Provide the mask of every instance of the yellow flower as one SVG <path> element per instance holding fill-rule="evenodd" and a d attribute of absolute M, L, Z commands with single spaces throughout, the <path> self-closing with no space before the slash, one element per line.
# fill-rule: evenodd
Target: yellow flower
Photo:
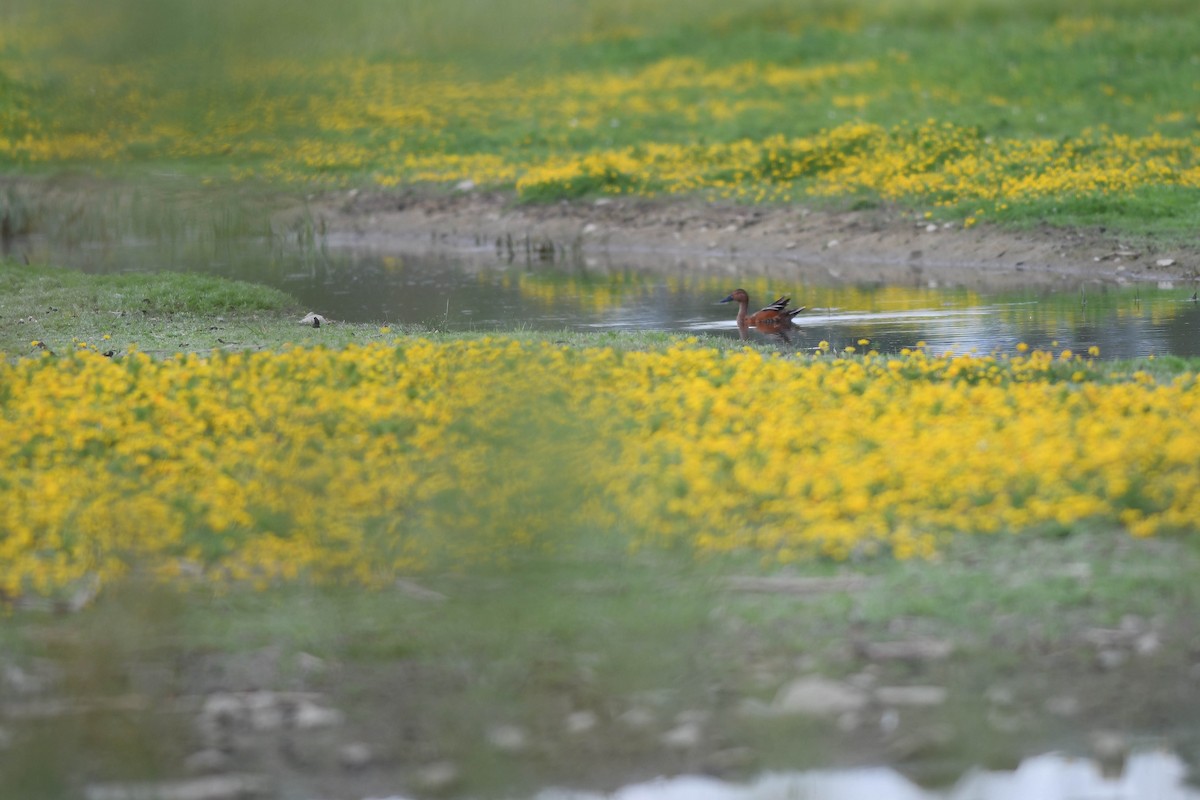
<path fill-rule="evenodd" d="M 106 359 L 90 348 L 59 357 L 0 361 L 0 385 L 23 388 L 0 396 L 0 589 L 58 594 L 88 576 L 111 582 L 132 571 L 176 581 L 186 571 L 213 582 L 265 587 L 283 581 L 342 582 L 378 587 L 400 575 L 445 564 L 503 560 L 515 552 L 561 550 L 600 528 L 634 549 L 664 545 L 703 555 L 758 552 L 766 559 L 935 556 L 937 542 L 946 538 L 1100 521 L 1141 536 L 1191 529 L 1200 512 L 1200 439 L 1200 381 L 1193 371 L 1166 379 L 1116 366 L 1102 377 L 1074 368 L 1065 392 L 1063 364 L 1049 351 L 1032 350 L 1027 357 L 932 354 L 916 348 L 885 358 L 778 357 L 750 348 L 728 352 L 688 340 L 658 351 L 568 348 L 500 336 L 442 344 L 417 338 L 334 350 L 300 347 L 273 352 Z"/>

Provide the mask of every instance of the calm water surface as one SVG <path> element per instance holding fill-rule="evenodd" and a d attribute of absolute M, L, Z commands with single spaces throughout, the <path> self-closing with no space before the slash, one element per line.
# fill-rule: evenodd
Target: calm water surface
<path fill-rule="evenodd" d="M 1096 344 L 1104 358 L 1156 355 L 1200 356 L 1200 303 L 1194 301 L 1195 282 L 1112 285 L 1064 281 L 1059 289 L 965 288 L 919 281 L 856 283 L 834 281 L 825 269 L 788 264 L 746 267 L 733 263 L 713 265 L 510 264 L 492 254 L 452 255 L 363 252 L 352 249 L 298 252 L 253 242 L 226 243 L 202 253 L 170 251 L 160 246 L 108 245 L 103 247 L 35 248 L 36 258 L 98 272 L 165 269 L 201 271 L 275 285 L 297 296 L 306 307 L 334 320 L 419 324 L 450 331 L 537 330 L 685 331 L 700 336 L 737 337 L 733 305 L 717 302 L 738 286 L 750 291 L 753 312 L 784 293 L 809 310 L 796 319 L 803 330 L 796 347 L 813 348 L 822 340 L 839 349 L 865 338 L 880 351 L 894 351 L 924 341 L 932 351 L 1010 351 L 1021 341 L 1038 348 L 1084 350 Z"/>
<path fill-rule="evenodd" d="M 306 307 L 336 321 L 418 323 L 442 330 L 561 329 L 626 331 L 639 330 L 683 331 L 702 336 L 736 336 L 733 306 L 716 303 L 738 285 L 750 291 L 754 310 L 785 293 L 810 309 L 797 319 L 804 331 L 797 346 L 811 348 L 826 340 L 837 350 L 865 338 L 880 351 L 895 351 L 924 340 L 933 352 L 1010 351 L 1020 341 L 1035 347 L 1081 351 L 1097 345 L 1105 358 L 1157 355 L 1200 356 L 1200 304 L 1191 299 L 1197 287 L 1191 282 L 1114 285 L 1064 281 L 1060 288 L 962 288 L 912 279 L 905 284 L 835 282 L 826 270 L 785 263 L 747 268 L 737 264 L 623 266 L 619 264 L 511 264 L 489 255 L 462 257 L 368 252 L 349 250 L 300 252 L 243 242 L 188 255 L 153 246 L 82 247 L 45 254 L 45 260 L 100 272 L 167 268 L 204 271 L 266 283 L 286 290 L 300 298 Z"/>
<path fill-rule="evenodd" d="M 538 794 L 536 800 L 1200 800 L 1200 791 L 1188 784 L 1186 767 L 1178 757 L 1166 751 L 1135 754 L 1114 774 L 1107 774 L 1095 761 L 1050 754 L 1027 759 L 1012 771 L 973 770 L 951 787 L 943 790 L 921 788 L 893 770 L 886 768 L 770 774 L 746 784 L 733 784 L 707 777 L 686 776 L 632 785 L 610 795 L 551 790 Z"/>

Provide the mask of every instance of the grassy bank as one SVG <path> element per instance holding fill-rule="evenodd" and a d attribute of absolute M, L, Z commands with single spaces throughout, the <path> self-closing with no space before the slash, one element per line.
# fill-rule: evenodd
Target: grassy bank
<path fill-rule="evenodd" d="M 44 172 L 80 168 L 122 175 L 173 172 L 195 182 L 253 181 L 289 187 L 462 183 L 507 188 L 532 201 L 609 194 L 695 194 L 745 202 L 849 205 L 888 202 L 964 222 L 1100 224 L 1131 232 L 1179 235 L 1194 229 L 1198 186 L 1196 94 L 1188 69 L 1200 18 L 1185 2 L 1110 0 L 1081 12 L 1073 4 L 1033 2 L 837 3 L 797 9 L 760 1 L 730 11 L 717 4 L 542 3 L 442 4 L 435 13 L 420 4 L 357 1 L 332 17 L 323 3 L 290 4 L 286 15 L 268 0 L 238 6 L 122 1 L 103 10 L 63 0 L 56 7 L 17 3 L 6 12 L 9 33 L 0 43 L 0 163 L 12 170 Z"/>

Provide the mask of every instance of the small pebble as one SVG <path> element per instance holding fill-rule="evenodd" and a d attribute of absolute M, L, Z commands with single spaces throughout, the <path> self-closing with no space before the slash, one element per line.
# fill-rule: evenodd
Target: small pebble
<path fill-rule="evenodd" d="M 594 712 L 585 710 L 571 713 L 567 718 L 566 723 L 566 728 L 569 734 L 581 734 L 590 731 L 596 727 L 598 723 L 598 717 Z"/>
<path fill-rule="evenodd" d="M 349 770 L 358 770 L 367 767 L 374 758 L 373 751 L 368 744 L 361 742 L 353 742 L 342 746 L 338 752 L 338 760 L 342 767 Z"/>
<path fill-rule="evenodd" d="M 666 746 L 673 749 L 682 750 L 691 749 L 699 745 L 702 740 L 702 728 L 699 723 L 694 721 L 684 723 L 663 734 L 659 740 Z"/>
<path fill-rule="evenodd" d="M 449 761 L 438 761 L 422 767 L 416 772 L 416 782 L 419 788 L 428 793 L 436 794 L 448 791 L 461 780 L 461 772 L 456 765 Z"/>
<path fill-rule="evenodd" d="M 505 724 L 496 726 L 490 729 L 487 734 L 487 739 L 493 748 L 502 752 L 511 753 L 518 753 L 524 751 L 528 745 L 528 737 L 522 729 L 514 725 Z"/>

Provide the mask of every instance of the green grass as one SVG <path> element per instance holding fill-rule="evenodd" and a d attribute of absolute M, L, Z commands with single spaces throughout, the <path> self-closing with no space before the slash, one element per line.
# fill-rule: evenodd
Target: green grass
<path fill-rule="evenodd" d="M 133 347 L 150 352 L 207 351 L 235 341 L 250 346 L 280 343 L 285 331 L 297 336 L 295 300 L 282 292 L 258 285 L 211 276 L 184 273 L 92 275 L 65 269 L 0 262 L 0 352 L 18 356 L 35 350 L 35 341 L 54 351 L 67 351 L 83 343 L 104 351 L 128 352 Z M 283 326 L 285 310 L 293 312 L 290 329 Z M 266 343 L 258 339 L 268 328 L 276 332 Z"/>
<path fill-rule="evenodd" d="M 288 161 L 288 185 L 368 185 L 396 170 L 392 149 L 415 156 L 496 154 L 522 162 L 654 143 L 705 144 L 804 136 L 856 121 L 892 128 L 932 119 L 997 139 L 1065 141 L 1099 128 L 1133 136 L 1191 137 L 1200 129 L 1200 88 L 1188 68 L 1200 30 L 1200 13 L 1183 0 L 1105 0 L 1082 9 L 1064 0 L 953 0 L 817 2 L 796 9 L 775 0 L 755 0 L 732 10 L 713 0 L 656 3 L 609 0 L 581 3 L 456 0 L 439 4 L 353 0 L 333 8 L 324 2 L 266 0 L 214 6 L 190 0 L 121 0 L 99 9 L 78 0 L 17 1 L 8 5 L 5 21 L 50 33 L 0 40 L 0 118 L 15 132 L 74 131 L 85 137 L 106 130 L 133 142 L 108 162 L 50 156 L 44 161 L 0 160 L 10 172 L 98 171 L 108 177 L 175 175 L 193 185 L 256 172 L 271 185 L 273 157 L 303 143 L 327 146 L 341 155 L 331 161 Z M 1104 225 L 1125 231 L 1183 237 L 1198 224 L 1197 190 L 1152 186 L 1119 196 L 1092 194 L 1015 202 L 988 217 L 1012 224 Z M 783 91 L 761 80 L 719 90 L 687 85 L 671 96 L 679 106 L 653 102 L 642 108 L 604 93 L 603 80 L 683 57 L 719 72 L 747 63 L 788 68 L 874 63 L 878 68 Z M 475 91 L 437 119 L 393 125 L 369 116 L 338 117 L 337 100 L 371 78 L 354 70 L 405 68 L 415 63 L 423 70 L 396 98 L 381 90 L 365 92 L 362 102 L 421 107 L 439 86 L 422 82 L 442 74 Z M 580 114 L 602 112 L 620 123 L 566 129 L 555 102 L 542 105 L 526 91 L 558 75 L 581 75 Z M 255 60 L 302 59 L 305 64 L 343 66 L 305 71 L 252 69 Z M 587 183 L 530 192 L 545 201 L 589 191 Z M 98 86 L 80 77 L 111 69 L 117 86 Z M 941 214 L 961 220 L 975 212 L 974 202 L 942 209 Z M 840 197 L 833 205 L 877 202 L 874 197 Z M 902 201 L 923 209 L 930 203 L 912 197 Z M 693 122 L 679 108 L 701 109 Z"/>

